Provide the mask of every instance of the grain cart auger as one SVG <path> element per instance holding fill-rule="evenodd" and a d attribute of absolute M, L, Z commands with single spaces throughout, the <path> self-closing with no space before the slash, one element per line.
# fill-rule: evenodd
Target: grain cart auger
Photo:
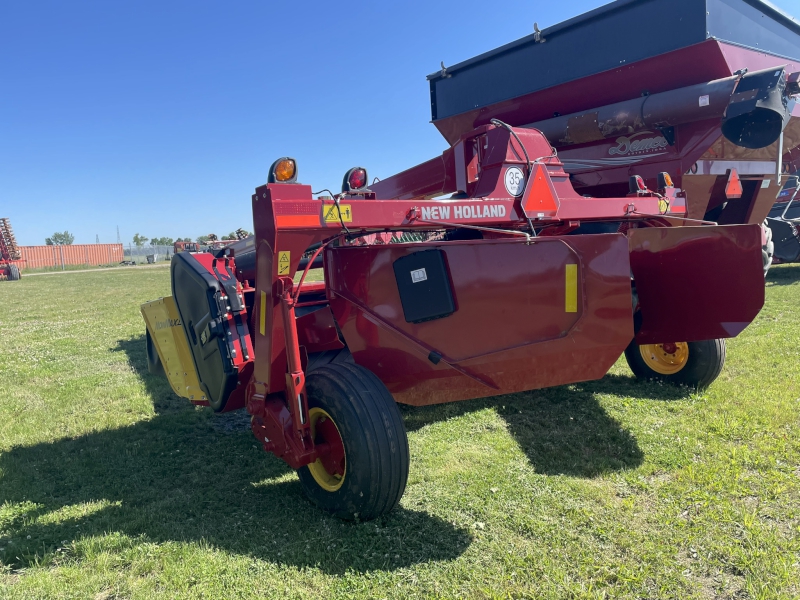
<path fill-rule="evenodd" d="M 419 406 L 522 391 L 602 378 L 625 350 L 635 374 L 706 386 L 721 372 L 726 338 L 736 336 L 755 318 L 764 301 L 759 224 L 720 226 L 685 218 L 685 201 L 664 173 L 655 192 L 635 177 L 627 197 L 598 199 L 578 195 L 542 133 L 497 123 L 466 133 L 441 156 L 368 187 L 367 170 L 355 167 L 346 174 L 341 195 L 314 199 L 310 187 L 296 182 L 297 168 L 293 159 L 280 159 L 252 198 L 255 235 L 213 254 L 179 253 L 172 258 L 172 296 L 143 305 L 151 369 L 164 370 L 177 394 L 221 412 L 247 407 L 253 432 L 264 448 L 297 469 L 304 491 L 323 509 L 343 518 L 371 519 L 396 507 L 406 484 L 409 457 L 405 430 L 396 402 Z M 306 275 L 321 255 L 325 281 L 306 282 Z"/>
<path fill-rule="evenodd" d="M 21 268 L 24 264 L 21 254 L 17 245 L 15 237 L 8 218 L 0 218 L 0 280 L 6 280 L 15 281 L 21 279 Z"/>

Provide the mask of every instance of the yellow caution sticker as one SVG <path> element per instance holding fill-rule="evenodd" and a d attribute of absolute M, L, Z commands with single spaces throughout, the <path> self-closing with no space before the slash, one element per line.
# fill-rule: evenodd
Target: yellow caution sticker
<path fill-rule="evenodd" d="M 290 251 L 279 251 L 278 254 L 278 275 L 289 275 L 290 271 Z"/>
<path fill-rule="evenodd" d="M 565 285 L 565 313 L 577 313 L 578 307 L 577 289 L 578 269 L 578 264 L 566 264 Z"/>
<path fill-rule="evenodd" d="M 324 221 L 327 223 L 332 223 L 341 222 L 348 223 L 352 222 L 353 218 L 352 212 L 350 204 L 339 204 L 337 209 L 337 205 L 334 204 L 329 206 L 324 206 Z"/>

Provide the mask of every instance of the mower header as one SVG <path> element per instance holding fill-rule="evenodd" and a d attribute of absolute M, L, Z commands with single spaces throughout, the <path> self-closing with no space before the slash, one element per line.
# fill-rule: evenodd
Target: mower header
<path fill-rule="evenodd" d="M 264 447 L 297 470 L 306 494 L 324 509 L 343 518 L 370 519 L 391 510 L 400 500 L 408 473 L 408 445 L 396 402 L 423 405 L 529 390 L 601 378 L 624 351 L 636 375 L 698 386 L 708 385 L 718 376 L 724 360 L 724 338 L 735 336 L 755 318 L 764 301 L 760 227 L 753 225 L 720 226 L 686 219 L 683 194 L 664 173 L 655 192 L 635 178 L 627 195 L 615 198 L 587 198 L 575 192 L 559 158 L 539 130 L 512 127 L 498 121 L 464 134 L 441 156 L 367 187 L 366 168 L 348 170 L 341 195 L 315 198 L 307 184 L 271 182 L 256 189 L 252 201 L 255 235 L 212 254 L 179 253 L 172 260 L 173 297 L 144 305 L 152 370 L 165 366 L 176 393 L 221 412 L 246 407 L 254 434 Z M 298 173 L 295 160 L 282 171 L 279 160 L 270 171 L 292 182 Z M 321 256 L 325 280 L 307 283 L 307 274 Z"/>

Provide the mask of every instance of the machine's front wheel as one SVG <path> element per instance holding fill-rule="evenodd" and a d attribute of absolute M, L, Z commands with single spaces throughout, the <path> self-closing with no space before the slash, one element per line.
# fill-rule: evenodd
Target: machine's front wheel
<path fill-rule="evenodd" d="M 342 519 L 370 520 L 389 512 L 398 504 L 406 485 L 409 467 L 409 454 L 407 437 L 400 413 L 391 395 L 381 381 L 367 369 L 350 363 L 337 363 L 319 367 L 310 373 L 306 381 L 310 424 L 315 443 L 325 448 L 322 457 L 315 462 L 298 470 L 299 479 L 307 496 L 322 509 Z"/>
<path fill-rule="evenodd" d="M 8 279 L 11 281 L 17 281 L 21 279 L 21 274 L 17 265 L 11 264 L 8 269 Z"/>
<path fill-rule="evenodd" d="M 678 342 L 658 344 L 647 344 L 639 345 L 633 340 L 625 352 L 626 361 L 636 377 L 642 379 L 656 379 L 672 383 L 701 388 L 708 387 L 720 374 L 724 365 L 726 353 L 726 345 L 723 339 L 695 342 Z"/>

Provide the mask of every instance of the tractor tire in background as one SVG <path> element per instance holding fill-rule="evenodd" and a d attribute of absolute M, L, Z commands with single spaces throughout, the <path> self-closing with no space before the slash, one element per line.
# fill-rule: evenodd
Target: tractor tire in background
<path fill-rule="evenodd" d="M 392 396 L 380 380 L 369 370 L 351 363 L 338 363 L 322 366 L 309 373 L 306 384 L 311 430 L 316 444 L 328 444 L 331 450 L 314 463 L 299 469 L 298 474 L 303 489 L 309 499 L 325 511 L 341 519 L 366 521 L 384 515 L 396 507 L 405 490 L 409 469 L 409 452 L 406 431 L 398 408 Z"/>
<path fill-rule="evenodd" d="M 21 274 L 17 265 L 11 264 L 8 268 L 8 280 L 13 281 L 17 281 L 21 279 Z"/>
<path fill-rule="evenodd" d="M 772 264 L 775 248 L 772 229 L 770 228 L 767 220 L 766 219 L 761 227 L 765 230 L 766 238 L 766 242 L 762 248 L 762 260 L 765 279 Z"/>
<path fill-rule="evenodd" d="M 682 342 L 639 345 L 633 340 L 625 351 L 625 356 L 629 366 L 638 379 L 654 379 L 701 389 L 709 386 L 720 374 L 724 365 L 726 354 L 726 345 L 723 339 L 694 342 Z"/>

